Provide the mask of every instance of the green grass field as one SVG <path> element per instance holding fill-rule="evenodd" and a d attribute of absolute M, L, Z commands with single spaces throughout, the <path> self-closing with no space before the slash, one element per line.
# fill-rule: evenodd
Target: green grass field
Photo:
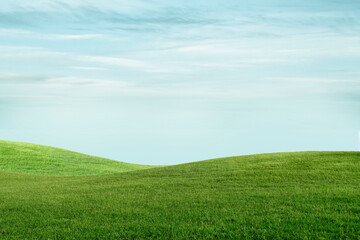
<path fill-rule="evenodd" d="M 124 171 L 123 163 L 107 165 L 109 160 L 80 155 L 62 150 L 40 146 L 7 142 L 1 142 L 0 149 L 1 170 L 0 175 L 0 239 L 360 239 L 360 152 L 310 152 L 263 154 L 224 158 L 171 166 L 158 167 L 118 173 L 104 174 L 109 172 Z M 46 176 L 55 174 L 62 175 L 92 175 L 86 176 Z M 110 170 L 104 170 L 103 165 L 110 166 Z M 102 170 L 96 173 L 97 165 Z M 47 161 L 51 162 L 51 167 L 47 166 Z M 67 164 L 74 165 L 68 169 Z"/>
<path fill-rule="evenodd" d="M 57 148 L 27 143 L 0 141 L 0 171 L 34 174 L 64 176 L 72 176 L 104 174 L 115 173 L 149 168 L 157 166 L 131 164 L 102 158 L 101 158 Z"/>

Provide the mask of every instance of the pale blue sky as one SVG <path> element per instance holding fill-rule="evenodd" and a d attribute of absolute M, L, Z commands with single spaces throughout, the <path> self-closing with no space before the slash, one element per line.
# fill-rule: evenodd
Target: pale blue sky
<path fill-rule="evenodd" d="M 130 1 L 90 0 L 86 1 L 62 0 L 0 1 L 0 139 L 22 141 L 55 146 L 132 163 L 157 164 L 173 164 L 236 155 L 268 152 L 314 150 L 357 150 L 357 134 L 360 129 L 360 0 L 305 0 L 299 1 L 277 0 L 254 0 L 250 1 L 228 0 L 198 0 L 186 1 L 134 0 Z"/>

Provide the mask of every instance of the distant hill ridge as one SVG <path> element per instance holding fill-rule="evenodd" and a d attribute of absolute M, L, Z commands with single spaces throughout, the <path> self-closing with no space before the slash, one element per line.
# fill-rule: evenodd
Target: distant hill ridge
<path fill-rule="evenodd" d="M 132 164 L 112 160 L 104 158 L 87 155 L 63 149 L 35 144 L 18 142 L 6 141 L 0 140 L 0 171 L 43 175 L 72 176 L 86 175 L 109 174 L 156 167 L 156 166 Z"/>

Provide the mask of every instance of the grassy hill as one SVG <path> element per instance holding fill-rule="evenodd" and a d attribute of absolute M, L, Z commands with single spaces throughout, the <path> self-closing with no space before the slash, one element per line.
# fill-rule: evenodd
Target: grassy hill
<path fill-rule="evenodd" d="M 84 175 L 105 174 L 122 172 L 150 168 L 154 166 L 131 164 L 83 154 L 58 148 L 51 147 L 27 143 L 4 141 L 0 141 L 0 171 L 32 174 L 53 175 L 63 176 Z"/>
<path fill-rule="evenodd" d="M 360 152 L 300 152 L 298 153 L 282 153 L 232 157 L 114 174 L 70 177 L 32 175 L 4 172 L 0 172 L 0 239 L 217 239 L 360 239 Z"/>

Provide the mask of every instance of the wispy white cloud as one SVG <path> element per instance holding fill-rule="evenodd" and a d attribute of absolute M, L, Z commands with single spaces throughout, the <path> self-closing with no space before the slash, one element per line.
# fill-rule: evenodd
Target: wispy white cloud
<path fill-rule="evenodd" d="M 150 65 L 142 61 L 140 61 L 132 59 L 115 57 L 95 56 L 85 56 L 79 55 L 77 58 L 78 60 L 86 62 L 92 62 L 104 64 L 109 65 L 121 66 L 125 67 L 140 68 L 145 69 L 150 67 Z"/>
<path fill-rule="evenodd" d="M 0 36 L 12 36 L 27 35 L 31 33 L 32 32 L 24 30 L 18 29 L 6 29 L 0 28 Z"/>
<path fill-rule="evenodd" d="M 71 65 L 67 68 L 82 70 L 112 70 L 116 67 L 128 68 L 143 72 L 156 73 L 173 73 L 186 71 L 187 70 L 177 66 L 174 66 L 170 63 L 163 64 L 162 62 L 152 62 L 128 58 L 103 56 L 97 55 L 87 55 L 71 52 L 54 51 L 50 49 L 45 48 L 21 46 L 0 46 L 0 59 L 8 59 L 31 60 L 37 59 L 40 64 L 39 60 L 46 61 L 46 59 L 53 61 Z M 87 67 L 79 66 L 86 63 L 91 65 L 95 64 L 96 66 Z"/>
<path fill-rule="evenodd" d="M 360 79 L 340 79 L 326 78 L 322 78 L 304 77 L 269 77 L 271 78 L 266 78 L 266 80 L 284 81 L 291 82 L 299 82 L 318 83 L 360 83 Z"/>
<path fill-rule="evenodd" d="M 71 69 L 84 70 L 90 70 L 99 71 L 103 71 L 110 70 L 106 68 L 94 67 L 90 67 L 78 66 L 74 66 L 70 68 L 73 68 Z"/>
<path fill-rule="evenodd" d="M 118 81 L 108 80 L 93 78 L 89 78 L 75 77 L 69 76 L 67 77 L 57 77 L 49 78 L 42 82 L 42 84 L 66 85 L 74 86 L 79 85 L 88 85 L 105 86 L 109 86 L 113 87 L 118 86 L 116 87 L 123 86 L 129 86 L 132 84 L 128 82 Z"/>
<path fill-rule="evenodd" d="M 7 37 L 19 37 L 34 38 L 38 39 L 55 40 L 82 40 L 98 38 L 105 38 L 109 36 L 107 36 L 103 34 L 93 34 L 89 33 L 75 34 L 59 34 L 47 33 L 31 31 L 16 29 L 0 29 L 0 36 Z"/>
<path fill-rule="evenodd" d="M 102 34 L 48 34 L 46 35 L 37 35 L 40 37 L 53 40 L 80 40 L 98 38 L 103 38 L 106 36 Z"/>
<path fill-rule="evenodd" d="M 33 75 L 27 74 L 29 75 L 23 74 L 5 73 L 0 73 L 0 84 L 29 84 L 38 83 L 46 80 L 46 76 L 40 75 Z"/>
<path fill-rule="evenodd" d="M 31 51 L 45 51 L 46 49 L 42 47 L 27 46 L 11 45 L 0 45 L 0 52 L 3 53 L 10 52 L 14 53 L 14 52 Z"/>
<path fill-rule="evenodd" d="M 180 69 L 175 68 L 160 66 L 159 67 L 159 63 L 157 64 L 150 63 L 146 61 L 127 58 L 115 57 L 99 56 L 81 55 L 77 55 L 76 59 L 83 62 L 89 62 L 107 65 L 110 66 L 116 66 L 136 69 L 145 72 L 161 73 L 174 72 L 178 71 Z"/>

